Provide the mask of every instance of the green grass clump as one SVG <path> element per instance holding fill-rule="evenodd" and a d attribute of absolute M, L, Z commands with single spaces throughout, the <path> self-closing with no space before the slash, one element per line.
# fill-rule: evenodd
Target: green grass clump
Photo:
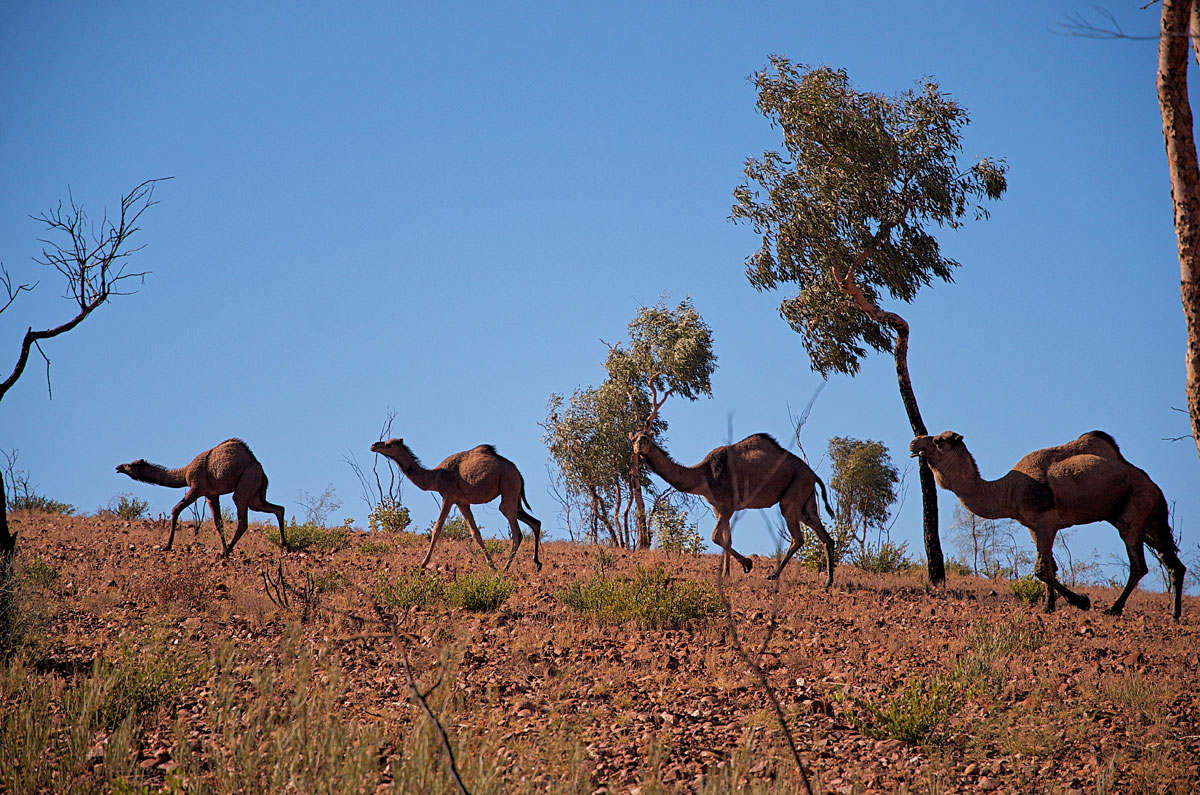
<path fill-rule="evenodd" d="M 721 609 L 719 598 L 711 586 L 699 582 L 670 578 L 661 566 L 651 571 L 641 569 L 635 578 L 595 575 L 588 583 L 574 582 L 557 592 L 556 598 L 578 612 L 588 614 L 603 623 L 619 623 L 633 621 L 645 628 L 672 628 L 681 626 L 692 620 L 718 615 Z"/>
<path fill-rule="evenodd" d="M 1026 575 L 1010 582 L 1010 589 L 1017 598 L 1031 605 L 1036 605 L 1044 598 L 1045 588 L 1042 582 L 1033 575 Z"/>
<path fill-rule="evenodd" d="M 511 542 L 502 539 L 492 538 L 484 538 L 484 546 L 488 556 L 494 560 L 499 556 L 508 552 L 511 548 Z M 482 555 L 482 550 L 476 545 L 472 547 L 473 554 Z"/>
<path fill-rule="evenodd" d="M 48 588 L 58 579 L 61 573 L 55 568 L 46 563 L 46 562 L 39 556 L 25 566 L 24 573 L 26 579 L 30 582 L 42 588 Z"/>
<path fill-rule="evenodd" d="M 445 589 L 445 596 L 448 603 L 456 607 L 475 612 L 494 612 L 510 597 L 517 587 L 516 581 L 502 573 L 487 575 L 468 575 L 456 579 Z"/>
<path fill-rule="evenodd" d="M 882 704 L 877 704 L 869 700 L 848 695 L 841 689 L 834 695 L 839 702 L 849 702 L 867 714 L 866 721 L 855 711 L 850 711 L 850 719 L 856 730 L 875 739 L 896 739 L 910 745 L 926 744 L 933 738 L 936 730 L 956 712 L 959 698 L 959 688 L 950 678 L 936 675 L 928 680 L 908 679 L 904 687 Z"/>
<path fill-rule="evenodd" d="M 856 555 L 852 560 L 853 565 L 865 571 L 880 574 L 892 573 L 905 571 L 912 567 L 913 563 L 907 556 L 907 541 L 897 545 L 890 542 L 884 542 L 876 548 L 870 548 L 863 554 Z"/>
<path fill-rule="evenodd" d="M 953 574 L 961 576 L 973 576 L 974 572 L 971 567 L 966 564 L 954 559 L 950 559 L 945 562 L 944 569 L 947 574 Z"/>
<path fill-rule="evenodd" d="M 351 519 L 341 526 L 329 527 L 310 522 L 300 524 L 293 518 L 289 523 L 287 529 L 287 541 L 291 551 L 310 549 L 327 552 L 339 550 L 348 545 L 351 528 Z M 280 536 L 278 528 L 272 525 L 267 525 L 264 530 L 265 537 L 276 546 L 280 546 Z"/>
<path fill-rule="evenodd" d="M 149 502 L 137 499 L 132 493 L 123 493 L 113 497 L 106 508 L 99 510 L 100 515 L 116 517 L 123 520 L 130 521 L 142 518 L 146 515 L 149 508 Z"/>
<path fill-rule="evenodd" d="M 33 494 L 26 494 L 12 497 L 9 501 L 8 511 L 26 511 L 58 515 L 72 515 L 75 511 L 75 507 L 70 504 L 61 502 L 44 496 Z"/>
<path fill-rule="evenodd" d="M 1040 625 L 1024 616 L 1014 616 L 995 626 L 985 618 L 978 620 L 964 638 L 966 646 L 956 662 L 952 677 L 961 687 L 970 692 L 999 692 L 1010 676 L 1004 665 L 1013 655 L 1035 651 L 1047 642 L 1046 633 Z"/>
<path fill-rule="evenodd" d="M 413 572 L 401 573 L 391 580 L 381 573 L 373 593 L 381 606 L 395 610 L 405 610 L 415 607 L 426 607 L 441 601 L 446 586 L 438 575 L 429 575 L 419 569 Z"/>

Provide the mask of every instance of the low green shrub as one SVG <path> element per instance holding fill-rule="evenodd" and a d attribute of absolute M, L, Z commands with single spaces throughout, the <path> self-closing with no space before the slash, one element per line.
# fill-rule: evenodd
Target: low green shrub
<path fill-rule="evenodd" d="M 310 522 L 298 523 L 294 518 L 287 524 L 287 539 L 291 551 L 311 549 L 324 552 L 335 551 L 344 547 L 349 543 L 349 538 L 352 527 L 352 520 L 347 520 L 342 526 L 328 527 Z M 280 546 L 280 535 L 277 526 L 267 525 L 264 530 L 265 537 L 276 546 Z"/>
<path fill-rule="evenodd" d="M 894 573 L 908 570 L 914 565 L 907 555 L 907 541 L 897 545 L 890 542 L 883 542 L 877 547 L 869 547 L 866 552 L 854 556 L 851 562 L 857 567 L 865 571 L 879 574 Z"/>
<path fill-rule="evenodd" d="M 24 576 L 30 582 L 42 588 L 49 588 L 59 577 L 61 573 L 55 568 L 46 563 L 43 558 L 39 556 L 24 566 Z"/>
<path fill-rule="evenodd" d="M 1018 599 L 1031 605 L 1037 605 L 1045 596 L 1045 585 L 1032 574 L 1010 581 L 1010 589 Z"/>
<path fill-rule="evenodd" d="M 453 606 L 474 612 L 494 612 L 510 597 L 517 587 L 516 581 L 503 574 L 498 573 L 487 575 L 467 575 L 456 579 L 445 588 L 446 601 Z"/>
<path fill-rule="evenodd" d="M 61 502 L 44 496 L 33 494 L 25 494 L 11 497 L 8 504 L 8 511 L 26 511 L 58 515 L 72 515 L 75 511 L 75 507 L 70 504 Z"/>
<path fill-rule="evenodd" d="M 651 513 L 649 518 L 652 537 L 657 540 L 658 548 L 670 554 L 686 554 L 696 558 L 705 551 L 705 544 L 696 524 L 688 521 L 688 513 L 670 504 L 663 504 Z"/>
<path fill-rule="evenodd" d="M 403 572 L 391 579 L 380 573 L 375 587 L 372 592 L 380 605 L 395 610 L 406 610 L 413 607 L 425 607 L 441 601 L 446 586 L 440 576 L 428 574 L 419 569 L 411 572 Z"/>
<path fill-rule="evenodd" d="M 408 509 L 397 500 L 386 498 L 376 504 L 368 516 L 368 526 L 371 531 L 397 533 L 404 531 L 411 525 L 411 517 Z"/>
<path fill-rule="evenodd" d="M 949 574 L 954 574 L 960 576 L 973 576 L 974 572 L 970 566 L 954 559 L 951 559 L 945 562 L 944 567 L 945 572 Z"/>
<path fill-rule="evenodd" d="M 506 554 L 511 548 L 511 542 L 506 540 L 494 538 L 484 538 L 484 548 L 486 549 L 488 556 L 495 560 L 498 556 Z M 476 544 L 472 548 L 473 554 L 479 555 L 483 552 Z"/>
<path fill-rule="evenodd" d="M 1033 651 L 1046 644 L 1047 638 L 1044 629 L 1026 616 L 1020 615 L 1011 617 L 998 624 L 993 624 L 985 618 L 977 620 L 964 638 L 965 647 L 958 657 L 952 675 L 953 680 L 968 692 L 998 692 L 1009 678 L 1004 663 L 1014 655 Z"/>
<path fill-rule="evenodd" d="M 950 719 L 957 710 L 959 692 L 955 682 L 945 677 L 936 675 L 927 680 L 911 678 L 907 680 L 905 686 L 881 705 L 866 699 L 848 695 L 845 690 L 838 690 L 834 696 L 840 703 L 850 702 L 853 706 L 866 713 L 867 721 L 852 709 L 848 716 L 857 731 L 875 739 L 896 739 L 910 745 L 928 744 L 939 727 Z"/>
<path fill-rule="evenodd" d="M 135 520 L 144 517 L 149 509 L 149 502 L 137 499 L 132 493 L 123 493 L 113 497 L 108 506 L 99 512 L 102 515 L 112 516 L 127 521 Z"/>
<path fill-rule="evenodd" d="M 598 573 L 587 583 L 575 582 L 556 592 L 556 598 L 577 612 L 585 613 L 604 623 L 619 623 L 634 621 L 644 628 L 672 628 L 681 626 L 692 620 L 718 615 L 721 611 L 720 600 L 713 588 L 705 583 L 671 578 L 660 565 L 650 572 L 640 568 L 636 578 L 621 577 L 611 578 Z"/>
<path fill-rule="evenodd" d="M 448 518 L 444 523 L 439 538 L 461 541 L 472 538 L 471 530 L 464 518 L 458 515 Z M 426 534 L 431 534 L 436 521 L 427 528 Z"/>

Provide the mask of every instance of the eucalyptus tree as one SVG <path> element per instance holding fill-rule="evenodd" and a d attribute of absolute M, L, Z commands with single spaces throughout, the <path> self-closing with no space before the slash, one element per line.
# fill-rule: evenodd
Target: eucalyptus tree
<path fill-rule="evenodd" d="M 866 557 L 869 534 L 874 531 L 879 535 L 881 545 L 892 507 L 896 500 L 899 471 L 892 462 L 886 446 L 878 441 L 835 436 L 830 439 L 827 447 L 833 474 L 829 485 L 835 496 L 835 521 L 839 532 L 845 527 L 846 537 L 857 542 L 859 556 Z"/>
<path fill-rule="evenodd" d="M 544 431 L 543 439 L 559 472 L 563 490 L 561 497 L 565 504 L 577 503 L 595 541 L 604 529 L 614 547 L 630 548 L 634 541 L 629 515 L 633 504 L 633 494 L 650 485 L 648 477 L 632 480 L 629 462 L 633 447 L 629 435 L 640 429 L 650 412 L 650 405 L 644 394 L 635 391 L 632 401 L 626 389 L 606 380 L 601 386 L 578 389 L 568 398 L 556 393 L 551 395 L 547 419 L 541 423 Z M 654 424 L 656 431 L 664 431 L 667 423 L 657 418 Z"/>
<path fill-rule="evenodd" d="M 711 329 L 699 314 L 688 297 L 671 310 L 661 301 L 653 307 L 642 307 L 628 325 L 629 345 L 618 344 L 610 348 L 606 364 L 610 382 L 626 393 L 631 411 L 641 418 L 643 427 L 650 432 L 662 406 L 673 395 L 695 401 L 700 395 L 711 396 L 711 376 L 717 366 Z M 637 522 L 639 547 L 649 549 L 652 539 L 641 488 L 633 490 Z M 629 448 L 630 483 L 640 483 L 643 477 L 639 461 Z"/>
<path fill-rule="evenodd" d="M 769 151 L 744 163 L 746 180 L 734 190 L 733 221 L 749 224 L 761 238 L 761 247 L 746 259 L 747 275 L 755 289 L 770 290 L 794 283 L 798 292 L 780 302 L 780 314 L 801 336 L 814 371 L 855 375 L 869 350 L 893 353 L 902 402 L 914 435 L 926 435 L 908 368 L 909 323 L 900 315 L 882 307 L 883 300 L 912 302 L 921 288 L 938 280 L 951 282 L 958 263 L 942 254 L 931 227 L 958 228 L 967 216 L 987 217 L 987 210 L 976 202 L 999 198 L 1006 188 L 1004 161 L 985 159 L 964 167 L 960 162 L 962 129 L 970 122 L 966 111 L 931 79 L 893 96 L 855 90 L 843 70 L 801 67 L 780 56 L 771 56 L 769 66 L 754 75 L 758 109 L 782 135 L 783 152 Z M 920 464 L 920 478 L 924 511 L 924 538 L 931 582 L 944 582 L 944 564 L 938 532 L 936 486 L 927 465 Z"/>

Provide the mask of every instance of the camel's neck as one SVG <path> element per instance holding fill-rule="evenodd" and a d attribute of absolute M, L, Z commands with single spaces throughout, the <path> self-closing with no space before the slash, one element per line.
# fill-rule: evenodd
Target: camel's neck
<path fill-rule="evenodd" d="M 168 469 L 150 463 L 137 469 L 133 476 L 136 480 L 162 486 L 177 488 L 187 486 L 186 475 L 187 467 Z"/>
<path fill-rule="evenodd" d="M 973 457 L 964 446 L 962 455 L 944 459 L 935 467 L 931 467 L 938 485 L 954 493 L 966 508 L 974 514 L 985 519 L 1010 518 L 1008 501 L 1006 498 L 1007 484 L 1004 478 L 993 481 L 983 480 Z"/>
<path fill-rule="evenodd" d="M 393 458 L 404 475 L 418 488 L 425 491 L 438 491 L 439 480 L 437 471 L 424 468 L 410 451 L 405 449 L 398 452 Z"/>
<path fill-rule="evenodd" d="M 681 492 L 707 496 L 707 480 L 702 466 L 687 467 L 678 463 L 652 441 L 648 441 L 644 448 L 644 456 L 647 463 L 653 471 L 673 488 Z"/>

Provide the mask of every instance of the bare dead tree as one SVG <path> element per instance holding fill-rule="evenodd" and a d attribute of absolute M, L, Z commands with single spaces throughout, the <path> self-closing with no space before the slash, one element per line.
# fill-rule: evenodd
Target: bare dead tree
<path fill-rule="evenodd" d="M 140 230 L 138 224 L 143 213 L 158 202 L 152 200 L 156 185 L 167 178 L 144 181 L 121 197 L 119 211 L 111 217 L 106 209 L 99 222 L 94 222 L 69 191 L 69 200 L 33 218 L 44 226 L 47 237 L 38 239 L 45 245 L 36 263 L 54 268 L 66 281 L 65 297 L 73 303 L 75 311 L 71 318 L 55 326 L 39 329 L 29 326 L 22 339 L 16 361 L 10 373 L 0 384 L 0 401 L 23 374 L 34 349 L 45 360 L 48 393 L 50 389 L 50 360 L 41 346 L 42 342 L 71 331 L 82 323 L 90 314 L 115 296 L 132 294 L 125 286 L 133 279 L 143 280 L 147 271 L 134 272 L 127 268 L 128 259 L 145 246 L 131 246 L 130 241 Z M 0 263 L 0 283 L 4 288 L 7 299 L 0 312 L 10 308 L 22 292 L 32 291 L 39 282 L 15 284 L 9 272 Z M 0 554 L 10 555 L 15 548 L 15 537 L 10 534 L 5 508 L 0 508 Z M 0 475 L 0 506 L 6 502 L 3 479 Z"/>
<path fill-rule="evenodd" d="M 385 488 L 382 484 L 382 478 L 379 472 L 380 457 L 375 455 L 370 476 L 366 473 L 353 452 L 349 451 L 342 460 L 351 468 L 359 482 L 362 492 L 361 497 L 371 512 L 381 503 L 400 504 L 402 481 L 397 479 L 395 469 L 384 464 L 389 476 L 389 485 Z M 377 441 L 383 441 L 394 436 L 392 426 L 397 414 L 394 408 L 388 407 Z"/>

